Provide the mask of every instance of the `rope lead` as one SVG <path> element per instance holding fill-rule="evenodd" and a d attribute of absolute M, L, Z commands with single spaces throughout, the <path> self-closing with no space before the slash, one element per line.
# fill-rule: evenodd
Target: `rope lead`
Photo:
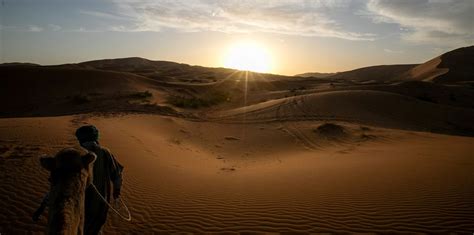
<path fill-rule="evenodd" d="M 128 214 L 128 217 L 126 217 L 120 214 L 116 209 L 112 207 L 112 205 L 108 203 L 104 196 L 101 194 L 93 183 L 91 183 L 91 185 L 94 189 L 96 192 L 100 197 L 106 204 L 109 208 L 123 219 L 127 221 L 131 221 L 132 217 L 131 218 L 131 214 L 128 208 L 124 202 L 121 198 L 117 198 L 121 201 L 121 203 L 124 207 L 126 210 Z"/>

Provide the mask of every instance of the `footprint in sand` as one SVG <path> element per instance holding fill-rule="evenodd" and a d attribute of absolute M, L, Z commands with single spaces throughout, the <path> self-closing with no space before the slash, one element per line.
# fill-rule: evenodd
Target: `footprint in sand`
<path fill-rule="evenodd" d="M 5 145 L 1 145 L 0 148 L 0 155 L 4 154 L 5 153 L 10 150 L 10 147 Z"/>
<path fill-rule="evenodd" d="M 22 159 L 31 157 L 36 155 L 41 148 L 37 146 L 31 146 L 27 145 L 23 146 L 22 145 L 16 146 L 12 148 L 11 146 L 2 145 L 1 147 L 0 145 L 0 155 L 2 155 L 2 159 Z"/>
<path fill-rule="evenodd" d="M 234 172 L 236 169 L 233 167 L 224 167 L 220 169 L 221 171 L 230 172 Z"/>

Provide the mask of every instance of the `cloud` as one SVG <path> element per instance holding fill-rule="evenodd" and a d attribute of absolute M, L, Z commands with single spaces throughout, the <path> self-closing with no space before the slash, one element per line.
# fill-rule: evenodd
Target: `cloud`
<path fill-rule="evenodd" d="M 49 24 L 48 27 L 53 31 L 59 31 L 63 28 L 61 26 L 53 24 Z"/>
<path fill-rule="evenodd" d="M 90 12 L 83 13 L 103 18 L 128 17 L 134 25 L 128 27 L 120 26 L 112 29 L 123 31 L 127 30 L 134 31 L 157 31 L 174 30 L 182 32 L 192 32 L 213 31 L 231 33 L 264 32 L 293 35 L 329 37 L 351 40 L 374 40 L 376 35 L 372 33 L 356 32 L 345 29 L 335 18 L 331 17 L 331 12 L 339 10 L 349 10 L 350 1 L 346 0 L 318 1 L 290 0 L 243 0 L 239 1 L 185 0 L 160 0 L 156 1 L 144 0 L 121 1 L 115 1 L 119 14 L 115 16 L 106 13 Z"/>
<path fill-rule="evenodd" d="M 125 20 L 129 19 L 127 17 L 114 14 L 97 11 L 79 10 L 79 13 L 85 15 L 97 17 L 114 20 Z"/>
<path fill-rule="evenodd" d="M 0 30 L 9 30 L 16 29 L 16 27 L 15 26 L 1 25 L 0 23 Z"/>
<path fill-rule="evenodd" d="M 62 30 L 62 27 L 58 25 L 54 24 L 48 24 L 47 27 L 40 26 L 36 25 L 18 26 L 4 26 L 0 25 L 0 29 L 4 30 L 20 32 L 42 32 L 48 29 L 52 31 L 58 31 Z"/>
<path fill-rule="evenodd" d="M 66 30 L 62 30 L 65 32 L 82 33 L 93 33 L 104 32 L 104 30 L 94 29 L 87 28 L 82 26 L 81 26 L 78 28 L 70 29 Z"/>
<path fill-rule="evenodd" d="M 384 50 L 383 48 L 384 52 L 391 54 L 400 54 L 404 53 L 404 51 L 398 50 L 393 50 L 385 48 Z"/>
<path fill-rule="evenodd" d="M 18 26 L 4 25 L 0 25 L 0 30 L 10 31 L 23 32 L 42 32 L 46 29 L 45 28 L 37 25 L 28 25 Z M 54 27 L 55 29 L 56 25 L 49 25 L 49 27 L 53 29 Z M 59 27 L 58 25 L 57 27 Z"/>
<path fill-rule="evenodd" d="M 367 5 L 368 11 L 372 13 L 372 19 L 377 23 L 393 23 L 398 24 L 405 29 L 401 36 L 408 41 L 419 42 L 429 42 L 435 44 L 443 44 L 454 45 L 474 43 L 474 1 L 470 0 L 418 0 L 404 1 L 382 0 L 371 0 Z"/>
<path fill-rule="evenodd" d="M 29 25 L 26 31 L 31 32 L 41 32 L 45 30 L 41 27 L 34 25 Z"/>

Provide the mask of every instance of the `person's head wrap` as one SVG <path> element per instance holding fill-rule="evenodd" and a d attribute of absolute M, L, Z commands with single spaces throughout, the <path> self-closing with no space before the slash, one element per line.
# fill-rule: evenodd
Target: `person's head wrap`
<path fill-rule="evenodd" d="M 81 127 L 77 129 L 75 133 L 76 137 L 80 143 L 84 143 L 94 141 L 92 142 L 97 142 L 99 137 L 99 132 L 97 128 L 95 126 L 91 125 L 84 125 L 86 126 L 81 126 Z"/>

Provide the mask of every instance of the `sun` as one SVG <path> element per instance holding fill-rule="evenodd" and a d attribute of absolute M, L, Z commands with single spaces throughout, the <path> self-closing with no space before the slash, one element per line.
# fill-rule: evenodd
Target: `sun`
<path fill-rule="evenodd" d="M 231 45 L 224 56 L 223 63 L 224 67 L 242 70 L 267 73 L 271 71 L 271 57 L 265 47 L 253 41 L 244 41 Z"/>

